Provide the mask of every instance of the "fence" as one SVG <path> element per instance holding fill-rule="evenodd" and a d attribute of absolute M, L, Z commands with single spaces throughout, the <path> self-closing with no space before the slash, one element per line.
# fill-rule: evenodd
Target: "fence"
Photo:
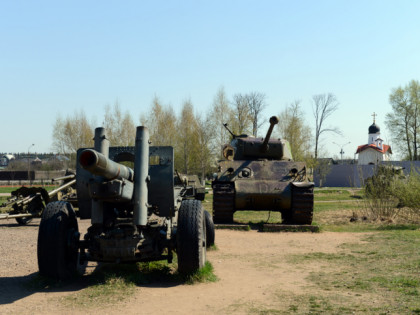
<path fill-rule="evenodd" d="M 346 164 L 342 165 L 324 165 L 315 169 L 314 172 L 314 182 L 316 187 L 362 187 L 365 180 L 373 175 L 376 171 L 377 165 L 367 165 Z M 405 174 L 409 174 L 412 170 L 420 173 L 420 161 L 394 161 L 390 162 L 384 162 L 380 165 L 391 165 L 403 167 Z"/>
<path fill-rule="evenodd" d="M 49 182 L 54 178 L 63 177 L 66 171 L 29 171 L 31 172 L 25 171 L 0 171 L 0 185 L 20 185 L 38 183 L 43 184 Z"/>

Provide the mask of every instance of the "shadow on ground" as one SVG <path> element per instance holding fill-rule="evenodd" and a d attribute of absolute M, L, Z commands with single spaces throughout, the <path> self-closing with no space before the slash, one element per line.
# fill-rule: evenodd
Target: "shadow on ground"
<path fill-rule="evenodd" d="M 168 288 L 180 285 L 185 283 L 185 279 L 180 278 L 179 275 L 171 273 L 169 268 L 165 267 L 157 270 L 141 272 L 135 264 L 100 264 L 94 267 L 82 267 L 76 275 L 71 280 L 61 281 L 47 278 L 42 276 L 37 272 L 25 276 L 17 277 L 0 277 L 0 305 L 10 304 L 34 294 L 38 293 L 61 292 L 76 292 L 92 286 L 105 285 L 110 278 L 122 278 L 126 283 L 130 283 L 140 287 L 161 288 Z"/>

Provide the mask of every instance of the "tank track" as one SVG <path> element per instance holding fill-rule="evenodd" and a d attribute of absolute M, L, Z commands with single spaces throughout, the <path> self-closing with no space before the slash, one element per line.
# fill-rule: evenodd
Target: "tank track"
<path fill-rule="evenodd" d="M 229 183 L 224 183 L 222 184 L 217 184 L 213 185 L 213 219 L 214 223 L 233 223 L 233 217 L 235 210 L 235 195 L 234 186 Z"/>
<path fill-rule="evenodd" d="M 313 187 L 300 187 L 292 186 L 292 203 L 290 212 L 282 214 L 284 218 L 283 222 L 284 224 L 307 225 L 311 225 L 313 217 L 313 210 L 314 200 Z"/>

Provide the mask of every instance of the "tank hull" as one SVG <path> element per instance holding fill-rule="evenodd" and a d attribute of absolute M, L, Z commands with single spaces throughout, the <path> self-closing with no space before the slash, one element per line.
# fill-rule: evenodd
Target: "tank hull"
<path fill-rule="evenodd" d="M 234 182 L 236 196 L 235 199 L 235 210 L 277 210 L 290 208 L 291 204 L 291 188 L 289 183 L 284 183 L 273 180 L 256 180 L 252 182 L 238 181 Z"/>
<path fill-rule="evenodd" d="M 282 213 L 283 223 L 294 224 L 311 224 L 313 209 L 313 183 L 307 181 L 305 163 L 301 162 L 270 160 L 238 160 L 232 161 L 227 160 L 219 162 L 219 171 L 216 178 L 213 182 L 213 214 L 215 223 L 232 223 L 234 212 L 244 210 L 263 210 L 278 211 Z"/>

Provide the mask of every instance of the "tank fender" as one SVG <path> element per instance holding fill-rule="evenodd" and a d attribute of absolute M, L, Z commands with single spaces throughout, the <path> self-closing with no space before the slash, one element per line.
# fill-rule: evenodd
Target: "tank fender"
<path fill-rule="evenodd" d="M 291 184 L 296 187 L 305 188 L 310 188 L 314 187 L 314 182 L 292 182 Z"/>

